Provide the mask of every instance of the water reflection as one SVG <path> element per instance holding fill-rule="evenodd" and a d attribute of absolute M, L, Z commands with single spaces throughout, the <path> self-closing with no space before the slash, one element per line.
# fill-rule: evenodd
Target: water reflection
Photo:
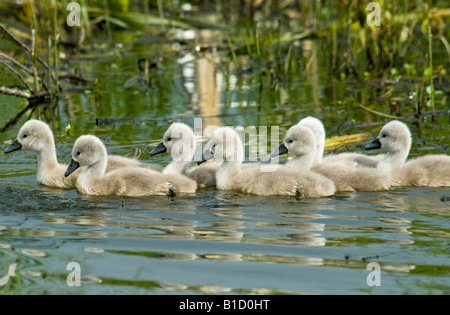
<path fill-rule="evenodd" d="M 199 115 L 203 117 L 203 127 L 205 132 L 204 136 L 209 137 L 213 130 L 211 130 L 210 126 L 222 126 L 223 124 L 221 120 L 217 117 L 220 113 L 220 91 L 218 87 L 217 80 L 216 60 L 214 54 L 206 54 L 203 58 L 199 58 L 196 62 L 198 95 L 198 101 Z"/>
<path fill-rule="evenodd" d="M 4 205 L 1 214 L 0 236 L 2 240 L 0 251 L 9 262 L 21 261 L 20 277 L 29 278 L 38 283 L 43 280 L 49 262 L 57 260 L 63 255 L 68 262 L 74 260 L 66 249 L 67 245 L 83 248 L 77 255 L 94 255 L 98 261 L 121 261 L 127 256 L 139 266 L 147 260 L 156 261 L 205 262 L 275 264 L 289 266 L 304 266 L 364 270 L 368 261 L 379 261 L 386 272 L 423 274 L 429 268 L 442 262 L 445 247 L 449 238 L 448 221 L 442 221 L 448 208 L 444 203 L 433 203 L 443 192 L 439 190 L 404 189 L 381 193 L 385 197 L 380 199 L 378 193 L 346 194 L 333 198 L 298 201 L 242 195 L 230 192 L 202 191 L 198 196 L 182 197 L 172 201 L 162 198 L 137 200 L 125 199 L 125 209 L 118 198 L 91 198 L 72 193 L 52 190 L 42 192 L 45 188 L 40 187 L 43 196 L 40 200 L 43 210 L 36 207 L 31 211 L 14 213 L 14 219 L 10 220 L 12 213 L 4 210 L 9 205 Z M 204 285 L 194 286 L 180 282 L 169 283 L 161 281 L 154 284 L 163 290 L 210 292 L 237 289 L 228 286 Z M 82 277 L 85 284 L 119 285 L 125 281 L 90 271 Z M 70 208 L 49 212 L 46 204 L 53 204 L 54 210 L 73 202 L 83 204 L 87 211 L 75 211 Z M 170 240 L 182 242 L 184 249 L 180 250 L 178 245 L 170 250 Z M 7 192 L 12 196 L 19 195 L 23 190 L 11 188 Z M 434 256 L 427 256 L 427 267 L 423 267 L 423 256 L 432 252 Z M 433 249 L 419 246 L 425 242 L 433 245 Z M 144 239 L 146 246 L 136 242 Z M 404 205 L 401 209 L 395 209 L 398 204 Z M 406 200 L 414 201 L 406 206 Z"/>
<path fill-rule="evenodd" d="M 201 197 L 187 197 L 183 200 L 173 201 L 148 212 L 144 210 L 154 206 L 152 202 L 127 202 L 129 208 L 120 210 L 114 209 L 115 201 L 103 202 L 103 210 L 93 210 L 82 213 L 52 212 L 45 211 L 39 214 L 44 228 L 37 230 L 28 230 L 12 229 L 5 225 L 0 226 L 0 234 L 45 237 L 51 237 L 65 235 L 73 235 L 96 237 L 129 237 L 195 239 L 221 241 L 237 241 L 251 243 L 280 244 L 319 246 L 326 246 L 328 232 L 374 233 L 384 232 L 398 235 L 394 241 L 404 244 L 411 244 L 415 241 L 408 238 L 398 238 L 402 235 L 409 236 L 415 233 L 423 233 L 425 229 L 414 226 L 413 219 L 407 216 L 392 215 L 393 213 L 416 212 L 417 207 L 421 207 L 422 213 L 430 207 L 429 215 L 445 215 L 446 208 L 443 203 L 440 209 L 429 205 L 429 198 L 420 198 L 420 189 L 407 208 L 394 207 L 399 204 L 406 205 L 406 200 L 411 200 L 407 194 L 400 195 L 398 191 L 382 193 L 386 198 L 380 198 L 375 194 L 359 194 L 358 198 L 353 196 L 345 200 L 346 212 L 339 211 L 342 200 L 331 199 L 323 204 L 316 205 L 314 198 L 307 202 L 281 202 L 277 199 L 246 196 L 225 192 L 205 191 Z M 52 195 L 62 205 L 73 204 L 72 198 L 65 198 L 50 189 L 43 200 L 55 206 L 57 202 L 52 201 Z M 443 237 L 449 237 L 448 233 L 438 229 L 428 233 Z M 90 227 L 96 227 L 95 231 L 86 231 Z M 340 238 L 333 236 L 330 240 L 335 241 Z M 16 222 L 17 227 L 25 223 Z M 293 231 L 305 231 L 301 233 L 293 233 Z M 260 236 L 258 231 L 265 231 Z M 90 208 L 89 202 L 84 206 Z M 97 203 L 90 206 L 97 207 Z"/>

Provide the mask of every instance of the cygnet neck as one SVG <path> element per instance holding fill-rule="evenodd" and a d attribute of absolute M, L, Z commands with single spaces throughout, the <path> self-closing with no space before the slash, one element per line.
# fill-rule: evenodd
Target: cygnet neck
<path fill-rule="evenodd" d="M 100 151 L 99 149 L 97 153 L 97 160 L 93 163 L 87 166 L 86 170 L 80 175 L 88 176 L 91 178 L 99 178 L 104 177 L 107 166 L 108 161 L 108 157 L 107 152 L 105 147 L 102 147 Z"/>
<path fill-rule="evenodd" d="M 233 146 L 229 145 L 224 148 L 226 153 L 221 166 L 222 170 L 229 172 L 233 172 L 239 170 L 244 160 L 244 150 L 242 142 L 238 134 L 236 134 L 233 139 Z"/>
<path fill-rule="evenodd" d="M 405 149 L 403 150 L 389 151 L 385 156 L 378 164 L 377 169 L 378 169 L 385 172 L 391 172 L 395 169 L 399 169 L 399 168 L 403 167 L 404 163 L 405 163 L 408 156 L 409 155 L 410 145 Z"/>
<path fill-rule="evenodd" d="M 59 164 L 57 158 L 56 150 L 54 141 L 52 140 L 47 140 L 46 143 L 41 150 L 36 151 L 37 155 L 38 170 L 38 174 L 42 172 L 47 173 L 56 168 Z"/>
<path fill-rule="evenodd" d="M 164 168 L 163 172 L 161 173 L 166 174 L 185 174 L 193 158 L 195 150 L 195 143 L 194 143 L 192 148 L 192 145 L 188 148 L 183 147 L 181 153 L 177 153 L 173 152 L 171 153 L 172 157 L 172 162 Z"/>
<path fill-rule="evenodd" d="M 316 150 L 312 149 L 307 151 L 305 154 L 301 155 L 296 155 L 286 163 L 286 165 L 291 166 L 305 170 L 308 170 L 315 165 L 315 151 Z"/>

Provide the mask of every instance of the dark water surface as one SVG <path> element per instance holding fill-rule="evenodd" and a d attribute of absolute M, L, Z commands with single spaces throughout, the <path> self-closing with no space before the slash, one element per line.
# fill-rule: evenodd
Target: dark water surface
<path fill-rule="evenodd" d="M 441 196 L 450 196 L 450 190 L 445 188 L 397 188 L 385 192 L 341 193 L 329 198 L 297 200 L 285 197 L 261 197 L 204 189 L 191 196 L 142 198 L 92 197 L 81 195 L 74 190 L 68 191 L 41 186 L 35 182 L 36 160 L 32 152 L 16 152 L 7 155 L 0 153 L 0 294 L 15 294 L 117 294 L 291 293 L 320 294 L 450 294 L 450 202 L 441 202 Z M 136 59 L 148 56 L 153 46 L 133 43 L 112 51 L 96 52 L 95 58 L 79 56 L 67 63 L 67 69 L 74 69 L 88 80 L 99 79 L 96 91 L 80 86 L 64 94 L 54 106 L 56 117 L 50 124 L 55 133 L 60 163 L 70 161 L 71 147 L 78 136 L 87 133 L 95 134 L 104 140 L 109 152 L 150 161 L 148 152 L 161 138 L 171 121 L 182 121 L 193 126 L 194 117 L 204 116 L 203 125 L 280 126 L 281 138 L 288 127 L 309 114 L 324 120 L 329 136 L 369 132 L 375 136 L 385 122 L 391 120 L 360 109 L 355 103 L 374 104 L 368 99 L 383 94 L 385 86 L 330 78 L 319 57 L 314 68 L 300 72 L 287 81 L 272 82 L 270 77 L 259 71 L 236 72 L 230 60 L 216 54 L 196 54 L 190 51 L 167 51 L 151 74 L 152 86 L 140 84 Z M 419 124 L 406 119 L 415 139 L 411 156 L 433 153 L 444 154 L 450 143 L 448 115 L 420 120 Z M 13 117 L 23 105 L 19 99 L 1 96 L 3 124 Z M 81 287 L 70 287 L 65 280 L 72 270 L 66 266 L 72 262 L 78 263 L 81 269 Z M 371 261 L 380 265 L 381 286 L 369 286 L 367 280 L 371 271 L 366 268 Z M 28 117 L 24 115 L 15 127 L 0 135 L 0 141 L 12 140 Z M 96 124 L 96 118 L 132 119 L 112 124 Z M 170 160 L 170 155 L 160 155 L 150 159 L 165 166 Z M 389 113 L 389 105 L 381 101 L 375 109 Z M 313 42 L 311 50 L 327 53 Z M 401 86 L 393 92 L 404 98 Z M 346 149 L 361 151 L 361 147 L 353 145 Z M 403 115 L 411 113 L 406 104 Z M 51 116 L 47 110 L 42 109 L 42 115 Z"/>

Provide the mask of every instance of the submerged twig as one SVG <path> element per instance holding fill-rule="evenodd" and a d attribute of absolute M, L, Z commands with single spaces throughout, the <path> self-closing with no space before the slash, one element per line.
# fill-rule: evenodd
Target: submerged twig
<path fill-rule="evenodd" d="M 449 59 L 449 63 L 450 61 L 450 45 L 444 36 L 440 35 L 435 35 L 435 37 L 439 38 L 442 42 L 444 45 L 447 52 Z"/>
<path fill-rule="evenodd" d="M 403 119 L 403 117 L 400 117 L 383 113 L 375 110 L 373 110 L 363 105 L 359 104 L 358 106 L 363 109 L 380 116 L 382 116 L 393 119 Z"/>
<path fill-rule="evenodd" d="M 28 53 L 29 53 L 31 57 L 32 53 L 32 52 L 30 48 L 2 25 L 1 23 L 0 26 L 0 31 L 4 33 L 7 37 L 18 45 Z M 53 81 L 57 82 L 55 75 L 50 69 L 49 65 L 41 58 L 37 55 L 36 56 L 36 60 L 44 67 L 49 70 L 50 75 Z M 59 85 L 58 87 L 58 91 L 60 89 Z"/>
<path fill-rule="evenodd" d="M 3 87 L 5 86 L 0 86 L 0 92 L 5 94 L 12 95 L 25 98 L 30 98 L 31 96 L 31 94 L 27 92 L 13 88 Z"/>
<path fill-rule="evenodd" d="M 433 78 L 433 62 L 432 43 L 432 39 L 431 26 L 429 26 L 428 31 L 428 38 L 429 58 L 429 62 L 431 71 L 430 80 L 430 98 L 432 111 L 433 113 L 432 120 L 434 120 L 435 100 L 435 92 Z"/>
<path fill-rule="evenodd" d="M 14 69 L 13 67 L 1 60 L 0 59 L 0 63 L 4 65 L 6 67 L 13 73 L 14 73 L 19 80 L 31 91 L 33 91 L 33 88 L 27 83 L 25 79 L 21 74 L 21 73 Z"/>
<path fill-rule="evenodd" d="M 30 48 L 20 40 L 12 33 L 8 30 L 1 24 L 0 25 L 0 31 L 2 31 L 9 39 L 13 41 L 19 46 L 29 53 L 30 53 Z"/>
<path fill-rule="evenodd" d="M 16 124 L 21 117 L 29 110 L 35 106 L 30 104 L 22 110 L 14 117 L 1 128 L 0 127 L 0 132 L 3 132 L 9 129 Z M 0 87 L 1 90 L 3 88 L 1 87 Z"/>
<path fill-rule="evenodd" d="M 34 81 L 35 87 L 34 92 L 39 92 L 40 89 L 39 84 L 37 70 L 37 62 L 36 58 L 37 56 L 36 51 L 37 43 L 37 22 L 34 10 L 34 6 L 33 3 L 30 3 L 30 6 L 33 18 L 33 26 L 31 30 L 31 41 L 32 39 L 31 48 L 31 54 L 32 66 Z"/>
<path fill-rule="evenodd" d="M 0 129 L 0 133 L 5 131 L 16 125 L 16 124 L 27 111 L 31 110 L 31 114 L 37 107 L 38 109 L 38 104 L 44 103 L 49 101 L 51 96 L 47 91 L 42 91 L 38 93 L 34 94 L 30 94 L 22 91 L 8 88 L 0 86 L 0 92 L 3 92 L 7 94 L 14 95 L 22 97 L 27 98 L 29 102 L 28 106 L 23 109 L 14 117 L 2 127 Z"/>
<path fill-rule="evenodd" d="M 430 245 L 424 245 L 419 247 L 413 248 L 409 248 L 402 250 L 397 251 L 384 254 L 380 255 L 371 256 L 363 257 L 360 259 L 364 262 L 366 262 L 368 261 L 385 257 L 402 253 L 404 253 L 419 250 L 430 247 Z"/>
<path fill-rule="evenodd" d="M 15 59 L 4 53 L 0 52 L 0 58 L 6 59 L 8 61 L 12 63 L 16 66 L 19 67 L 25 71 L 29 74 L 32 75 L 32 71 L 28 68 L 19 62 Z"/>
<path fill-rule="evenodd" d="M 58 77 L 60 79 L 67 79 L 71 81 L 73 83 L 79 84 L 88 85 L 88 84 L 93 86 L 94 84 L 94 83 L 79 76 L 78 76 L 71 74 L 65 74 Z"/>
<path fill-rule="evenodd" d="M 58 90 L 59 85 L 58 76 L 58 44 L 57 31 L 58 19 L 57 21 L 58 15 L 58 11 L 56 3 L 55 4 L 54 9 L 53 24 L 53 28 L 54 52 L 53 50 L 54 56 L 55 78 L 56 87 Z M 49 60 L 50 62 L 50 57 Z"/>

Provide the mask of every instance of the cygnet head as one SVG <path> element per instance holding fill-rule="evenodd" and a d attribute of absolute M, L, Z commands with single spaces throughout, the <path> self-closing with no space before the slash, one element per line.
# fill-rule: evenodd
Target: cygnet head
<path fill-rule="evenodd" d="M 223 160 L 229 162 L 242 162 L 244 158 L 244 150 L 242 142 L 239 135 L 233 128 L 229 127 L 222 127 L 215 130 L 211 135 L 210 139 L 204 148 L 202 161 L 197 163 L 200 164 L 208 160 L 215 159 L 213 160 L 219 161 Z"/>
<path fill-rule="evenodd" d="M 321 162 L 324 151 L 326 134 L 325 133 L 325 129 L 323 124 L 319 119 L 309 116 L 299 121 L 298 125 L 309 128 L 312 131 L 316 141 L 316 151 L 314 159 L 315 163 L 320 163 L 320 160 Z"/>
<path fill-rule="evenodd" d="M 284 154 L 288 153 L 297 156 L 303 156 L 308 155 L 313 156 L 315 152 L 316 145 L 316 141 L 314 133 L 311 129 L 298 124 L 291 127 L 287 132 L 282 143 L 279 148 L 271 153 L 271 157 L 273 157 Z"/>
<path fill-rule="evenodd" d="M 90 135 L 85 135 L 79 137 L 76 141 L 73 147 L 72 152 L 72 160 L 65 174 L 66 178 L 68 176 L 78 168 L 81 166 L 90 166 L 95 164 L 99 162 L 104 162 L 104 168 L 106 168 L 107 158 L 107 152 L 105 147 L 101 140 L 98 137 Z"/>
<path fill-rule="evenodd" d="M 325 137 L 325 129 L 323 123 L 318 119 L 314 117 L 309 116 L 299 121 L 298 125 L 309 128 L 313 131 L 314 136 L 317 138 L 324 139 Z"/>
<path fill-rule="evenodd" d="M 411 144 L 411 134 L 409 128 L 403 123 L 399 121 L 395 120 L 388 123 L 382 128 L 378 137 L 364 148 L 367 150 L 376 149 L 380 149 L 380 148 L 392 153 L 399 152 L 404 152 L 409 153 L 410 148 Z"/>
<path fill-rule="evenodd" d="M 4 153 L 8 153 L 19 150 L 41 152 L 46 149 L 53 148 L 54 146 L 54 140 L 52 131 L 49 126 L 45 123 L 41 121 L 33 119 L 28 121 L 23 125 L 19 131 L 17 139 L 13 141 L 13 143 L 5 149 Z"/>
<path fill-rule="evenodd" d="M 178 160 L 185 161 L 191 161 L 195 151 L 195 137 L 192 129 L 187 125 L 183 123 L 173 123 L 166 132 L 163 137 L 163 141 L 156 146 L 150 153 L 151 157 L 152 156 L 166 152 L 171 153 L 173 160 L 178 161 Z"/>

